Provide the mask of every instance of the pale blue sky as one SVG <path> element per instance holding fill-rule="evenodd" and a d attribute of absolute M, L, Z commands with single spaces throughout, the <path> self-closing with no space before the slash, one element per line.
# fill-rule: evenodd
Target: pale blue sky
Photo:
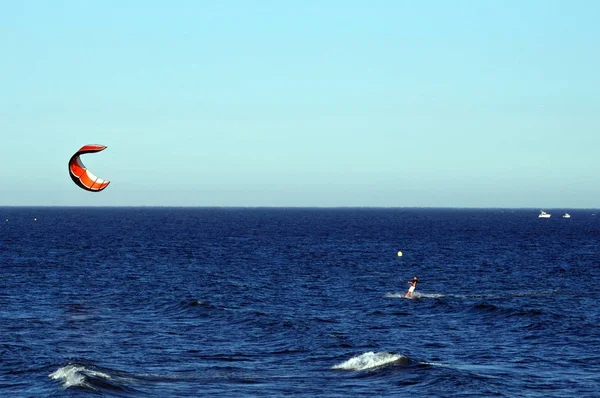
<path fill-rule="evenodd" d="M 0 13 L 0 132 L 0 205 L 187 206 L 358 206 L 600 208 L 600 1 L 314 1 L 4 1 Z M 92 143 L 107 145 L 106 151 L 83 157 L 83 161 L 95 175 L 113 182 L 104 192 L 92 193 L 80 189 L 68 178 L 67 160 L 80 146 Z"/>

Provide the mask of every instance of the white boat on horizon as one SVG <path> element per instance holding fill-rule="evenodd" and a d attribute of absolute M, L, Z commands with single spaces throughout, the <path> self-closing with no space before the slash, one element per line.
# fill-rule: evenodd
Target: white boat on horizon
<path fill-rule="evenodd" d="M 550 218 L 551 216 L 551 214 L 544 212 L 546 211 L 541 210 L 539 216 L 537 217 L 542 218 Z"/>
<path fill-rule="evenodd" d="M 568 213 L 566 213 L 561 217 L 566 218 L 571 218 L 571 215 Z"/>

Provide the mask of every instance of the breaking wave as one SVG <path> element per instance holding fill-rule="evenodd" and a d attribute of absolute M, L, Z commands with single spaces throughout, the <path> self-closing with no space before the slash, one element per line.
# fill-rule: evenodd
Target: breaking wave
<path fill-rule="evenodd" d="M 337 370 L 351 370 L 358 371 L 371 369 L 393 365 L 404 365 L 408 363 L 408 358 L 402 355 L 383 351 L 384 352 L 368 352 L 349 359 L 344 362 L 333 366 L 332 369 Z"/>
<path fill-rule="evenodd" d="M 87 365 L 75 363 L 71 363 L 60 368 L 47 377 L 59 381 L 66 388 L 71 388 L 73 387 L 97 391 L 106 389 L 109 390 L 131 390 L 131 388 L 126 387 L 124 383 L 126 379 L 116 376 L 112 376 L 106 371 L 102 371 L 91 365 Z"/>

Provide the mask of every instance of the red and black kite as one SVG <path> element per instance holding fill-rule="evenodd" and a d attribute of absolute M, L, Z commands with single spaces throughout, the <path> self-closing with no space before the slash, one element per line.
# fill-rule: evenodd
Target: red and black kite
<path fill-rule="evenodd" d="M 91 144 L 82 147 L 69 159 L 69 174 L 74 183 L 83 189 L 94 192 L 99 192 L 106 188 L 110 183 L 110 181 L 102 180 L 91 173 L 83 164 L 80 159 L 80 155 L 99 152 L 105 149 L 107 146 Z"/>

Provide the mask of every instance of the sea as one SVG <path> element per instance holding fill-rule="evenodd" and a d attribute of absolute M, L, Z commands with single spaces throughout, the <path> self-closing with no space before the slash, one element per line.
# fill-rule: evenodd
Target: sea
<path fill-rule="evenodd" d="M 545 209 L 552 218 L 538 218 L 539 209 L 358 208 L 1 207 L 0 212 L 0 397 L 299 397 L 600 397 L 600 209 Z M 403 298 L 414 275 L 420 279 L 412 299 Z M 568 210 L 572 218 L 560 217 Z"/>

